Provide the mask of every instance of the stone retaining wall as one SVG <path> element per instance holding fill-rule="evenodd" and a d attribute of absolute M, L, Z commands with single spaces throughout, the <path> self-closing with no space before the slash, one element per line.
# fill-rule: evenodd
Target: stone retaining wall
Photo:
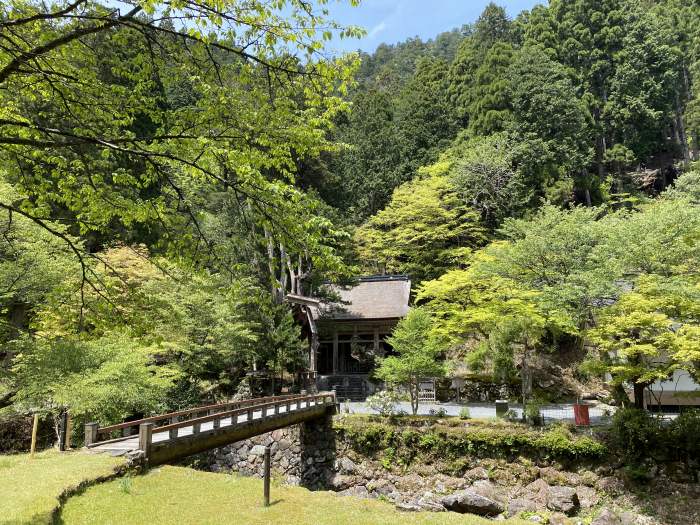
<path fill-rule="evenodd" d="M 214 472 L 237 472 L 243 475 L 263 477 L 263 456 L 266 445 L 271 447 L 271 468 L 273 475 L 281 478 L 288 484 L 305 486 L 314 489 L 325 488 L 333 470 L 336 456 L 335 443 L 335 434 L 332 428 L 331 417 L 325 418 L 277 430 L 223 447 L 202 455 L 197 460 L 197 465 Z"/>
<path fill-rule="evenodd" d="M 424 510 L 468 512 L 490 517 L 498 515 L 517 515 L 521 512 L 537 512 L 546 514 L 551 523 L 572 524 L 580 522 L 579 516 L 589 514 L 596 506 L 605 505 L 619 514 L 623 506 L 633 507 L 622 482 L 609 467 L 603 466 L 593 470 L 581 468 L 569 472 L 560 465 L 538 466 L 524 459 L 509 461 L 502 459 L 474 459 L 472 467 L 461 475 L 442 473 L 436 465 L 416 464 L 409 468 L 377 458 L 370 458 L 358 453 L 336 436 L 332 426 L 332 417 L 278 430 L 218 449 L 200 456 L 196 462 L 199 467 L 216 472 L 237 472 L 243 475 L 263 477 L 263 454 L 266 446 L 271 446 L 271 462 L 273 474 L 289 484 L 301 485 L 314 490 L 332 490 L 341 495 L 387 499 L 403 510 L 412 511 Z M 627 512 L 638 525 L 656 525 L 658 521 Z M 606 521 L 594 521 L 595 525 L 608 525 Z M 621 505 L 611 505 L 618 498 Z"/>

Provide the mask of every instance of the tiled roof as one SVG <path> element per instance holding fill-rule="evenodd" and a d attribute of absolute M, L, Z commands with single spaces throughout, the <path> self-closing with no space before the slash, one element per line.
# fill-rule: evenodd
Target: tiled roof
<path fill-rule="evenodd" d="M 329 291 L 340 297 L 340 301 L 334 303 L 322 302 L 319 309 L 313 308 L 314 318 L 323 320 L 386 319 L 403 318 L 408 312 L 411 281 L 405 276 L 373 276 L 359 279 L 356 285 L 349 287 L 343 287 L 336 285 L 328 285 Z"/>

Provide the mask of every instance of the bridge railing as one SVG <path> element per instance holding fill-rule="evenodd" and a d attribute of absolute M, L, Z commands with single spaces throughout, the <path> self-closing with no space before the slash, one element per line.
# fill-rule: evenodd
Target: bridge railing
<path fill-rule="evenodd" d="M 132 435 L 145 423 L 153 423 L 154 428 L 175 424 L 181 422 L 188 422 L 193 419 L 208 416 L 212 414 L 245 407 L 299 397 L 298 395 L 293 394 L 289 395 L 272 396 L 242 400 L 196 407 L 140 419 L 103 427 L 99 427 L 98 423 L 93 422 L 85 425 L 85 445 L 90 448 L 99 442 L 103 443 L 111 441 L 118 441 Z"/>
<path fill-rule="evenodd" d="M 212 422 L 212 426 L 207 432 L 217 431 L 221 426 L 221 421 L 227 419 L 231 420 L 226 428 L 232 428 L 238 425 L 250 424 L 254 421 L 260 421 L 283 414 L 287 414 L 313 407 L 335 405 L 336 399 L 334 392 L 323 392 L 318 394 L 306 395 L 278 396 L 273 398 L 260 398 L 249 401 L 257 401 L 257 403 L 234 409 L 222 411 L 188 420 L 169 424 L 156 428 L 153 422 L 142 422 L 139 427 L 139 449 L 149 456 L 153 446 L 160 447 L 167 446 L 181 437 L 188 437 L 199 434 L 202 430 L 202 425 Z M 154 443 L 152 434 L 168 432 L 168 438 Z M 179 430 L 184 428 L 191 428 L 191 431 L 184 436 L 179 436 Z M 244 421 L 239 421 L 240 416 L 245 416 Z M 255 418 L 256 412 L 260 412 L 260 416 Z"/>

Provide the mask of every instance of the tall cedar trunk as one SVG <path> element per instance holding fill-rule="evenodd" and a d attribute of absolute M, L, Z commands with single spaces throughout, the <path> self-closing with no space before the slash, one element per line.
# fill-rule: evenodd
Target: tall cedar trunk
<path fill-rule="evenodd" d="M 693 138 L 692 155 L 692 159 L 695 161 L 700 160 L 700 136 L 697 132 L 693 132 L 692 134 Z"/>
<path fill-rule="evenodd" d="M 681 148 L 684 163 L 687 167 L 690 161 L 690 155 L 683 117 L 683 111 L 678 94 L 676 92 L 676 125 L 678 132 L 678 137 L 679 145 Z"/>

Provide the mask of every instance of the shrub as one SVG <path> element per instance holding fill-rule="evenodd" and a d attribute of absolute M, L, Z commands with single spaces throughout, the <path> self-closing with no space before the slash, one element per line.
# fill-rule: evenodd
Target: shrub
<path fill-rule="evenodd" d="M 541 405 L 537 401 L 531 400 L 526 405 L 524 410 L 526 419 L 533 425 L 539 425 L 542 423 L 541 416 Z"/>
<path fill-rule="evenodd" d="M 697 463 L 700 459 L 700 410 L 696 409 L 692 409 L 683 412 L 672 422 L 668 429 L 669 448 L 676 451 L 680 457 L 689 467 L 693 467 L 697 470 Z"/>
<path fill-rule="evenodd" d="M 463 407 L 462 409 L 461 407 L 459 414 L 459 418 L 463 420 L 466 420 L 471 418 L 469 408 L 465 407 Z"/>
<path fill-rule="evenodd" d="M 455 427 L 448 424 L 436 423 L 429 419 L 401 421 L 388 419 L 383 422 L 372 422 L 372 418 L 358 416 L 334 422 L 339 438 L 356 451 L 370 455 L 386 453 L 387 447 L 393 450 L 393 456 L 408 464 L 418 455 L 450 462 L 466 456 L 509 458 L 523 456 L 535 459 L 578 460 L 598 459 L 605 455 L 606 449 L 602 443 L 590 437 L 576 435 L 564 426 L 557 426 L 547 430 L 535 430 L 522 425 L 503 422 L 488 422 L 475 420 L 472 425 Z"/>
<path fill-rule="evenodd" d="M 383 390 L 367 398 L 366 402 L 368 407 L 376 412 L 380 415 L 386 417 L 396 414 L 396 407 L 398 400 L 397 396 L 393 391 L 387 390 Z"/>
<path fill-rule="evenodd" d="M 434 416 L 440 417 L 444 417 L 447 415 L 447 411 L 443 408 L 441 407 L 437 409 L 430 409 L 429 411 L 429 415 Z"/>
<path fill-rule="evenodd" d="M 661 449 L 662 435 L 662 430 L 658 419 L 650 415 L 647 411 L 635 408 L 618 409 L 613 418 L 610 433 L 610 441 L 613 448 L 619 453 L 621 458 L 636 463 L 653 456 Z"/>
<path fill-rule="evenodd" d="M 503 418 L 509 421 L 516 421 L 520 418 L 519 417 L 516 411 L 512 409 L 510 409 L 504 414 Z"/>

